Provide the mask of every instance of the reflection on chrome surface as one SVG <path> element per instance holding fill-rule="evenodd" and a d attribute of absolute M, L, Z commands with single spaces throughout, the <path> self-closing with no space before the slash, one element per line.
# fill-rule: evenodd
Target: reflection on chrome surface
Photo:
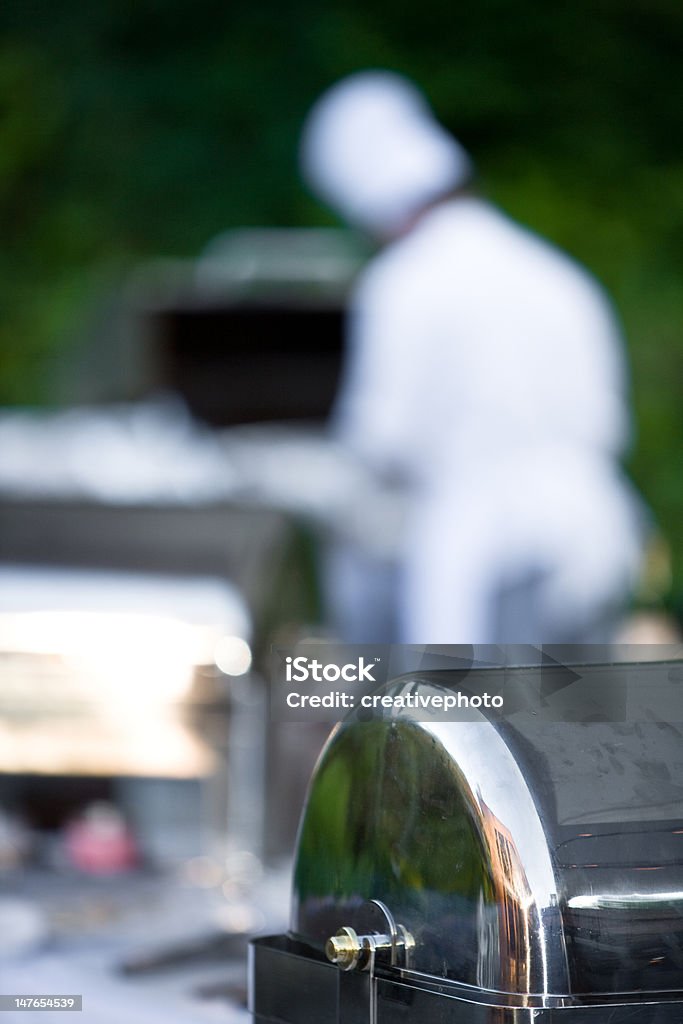
<path fill-rule="evenodd" d="M 292 934 L 319 949 L 341 927 L 352 923 L 364 900 L 379 899 L 415 938 L 412 970 L 477 987 L 524 996 L 676 990 L 683 979 L 683 746 L 678 728 L 657 718 L 656 701 L 668 684 L 665 674 L 643 699 L 644 712 L 636 722 L 542 722 L 525 709 L 497 722 L 476 711 L 466 722 L 415 722 L 400 711 L 370 721 L 352 717 L 334 730 L 313 779 L 299 837 L 292 916 Z M 390 683 L 387 693 L 437 690 L 458 683 L 455 673 L 434 673 Z M 638 814 L 656 791 L 665 820 Z M 581 823 L 581 805 L 589 807 L 590 826 Z M 595 786 L 586 791 L 591 772 L 596 774 Z"/>

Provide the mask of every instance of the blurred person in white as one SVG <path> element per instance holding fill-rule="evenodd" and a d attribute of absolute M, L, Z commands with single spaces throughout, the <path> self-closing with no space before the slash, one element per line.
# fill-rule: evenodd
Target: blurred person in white
<path fill-rule="evenodd" d="M 563 643 L 608 641 L 637 579 L 641 559 L 642 509 L 619 464 L 630 433 L 622 343 L 609 303 L 592 277 L 566 255 L 514 222 L 472 189 L 473 169 L 467 153 L 436 121 L 422 94 L 409 82 L 390 72 L 367 70 L 343 79 L 317 101 L 304 126 L 301 149 L 303 175 L 313 191 L 346 219 L 384 245 L 360 277 L 351 302 L 346 370 L 333 420 L 336 437 L 383 479 L 403 481 L 410 499 L 409 524 L 396 560 L 398 627 L 394 635 L 367 635 L 384 620 L 377 607 L 379 585 L 369 557 L 342 550 L 335 566 L 343 603 L 356 600 L 367 629 L 345 639 L 426 643 Z"/>

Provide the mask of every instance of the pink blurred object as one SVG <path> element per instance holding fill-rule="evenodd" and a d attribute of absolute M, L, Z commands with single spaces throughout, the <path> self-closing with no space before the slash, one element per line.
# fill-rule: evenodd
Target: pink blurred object
<path fill-rule="evenodd" d="M 138 850 L 132 834 L 118 810 L 111 805 L 103 802 L 97 802 L 87 808 L 81 818 L 66 826 L 64 839 L 66 856 L 70 865 L 85 873 L 99 875 L 109 875 L 124 872 L 134 867 L 138 862 Z"/>

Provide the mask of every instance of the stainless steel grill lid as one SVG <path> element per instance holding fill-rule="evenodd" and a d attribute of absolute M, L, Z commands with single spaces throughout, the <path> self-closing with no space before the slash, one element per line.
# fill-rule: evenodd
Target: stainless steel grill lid
<path fill-rule="evenodd" d="M 321 965 L 331 959 L 341 968 L 394 978 L 396 984 L 439 992 L 447 1000 L 465 1000 L 458 1020 L 505 1020 L 573 1009 L 597 1020 L 595 1006 L 610 1004 L 613 1012 L 638 1005 L 637 1020 L 683 1020 L 683 876 L 683 726 L 671 720 L 671 708 L 683 705 L 677 673 L 667 664 L 619 669 L 632 694 L 622 721 L 552 721 L 529 705 L 499 720 L 471 710 L 467 721 L 415 721 L 403 710 L 365 721 L 355 714 L 335 729 L 320 759 L 310 787 L 298 840 L 289 951 Z M 457 672 L 404 677 L 385 688 L 388 695 L 451 692 L 454 687 L 481 690 L 492 672 L 461 685 Z M 468 1016 L 475 1004 L 488 1007 L 489 1016 Z M 338 993 L 336 1019 L 364 1019 L 342 1011 Z M 594 686 L 604 681 L 602 668 L 592 670 Z M 279 1020 L 307 1020 L 281 1010 Z M 258 1009 L 258 990 L 253 986 L 254 1012 Z M 532 683 L 538 670 L 525 670 Z"/>

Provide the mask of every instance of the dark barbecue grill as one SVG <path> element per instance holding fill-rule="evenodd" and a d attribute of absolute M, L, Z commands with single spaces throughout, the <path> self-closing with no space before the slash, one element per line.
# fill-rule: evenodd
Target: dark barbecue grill
<path fill-rule="evenodd" d="M 257 1024 L 394 1024 L 510 1024 L 558 1022 L 615 1024 L 683 1021 L 683 724 L 683 669 L 678 661 L 642 666 L 596 666 L 579 670 L 583 694 L 609 689 L 618 696 L 616 720 L 591 710 L 582 718 L 543 679 L 543 669 L 484 671 L 478 680 L 444 672 L 405 676 L 385 687 L 388 694 L 484 689 L 504 672 L 520 694 L 536 695 L 499 719 L 470 711 L 467 721 L 416 721 L 404 710 L 365 720 L 355 713 L 333 731 L 312 779 L 298 839 L 290 933 L 253 941 L 250 953 L 250 1008 Z"/>

